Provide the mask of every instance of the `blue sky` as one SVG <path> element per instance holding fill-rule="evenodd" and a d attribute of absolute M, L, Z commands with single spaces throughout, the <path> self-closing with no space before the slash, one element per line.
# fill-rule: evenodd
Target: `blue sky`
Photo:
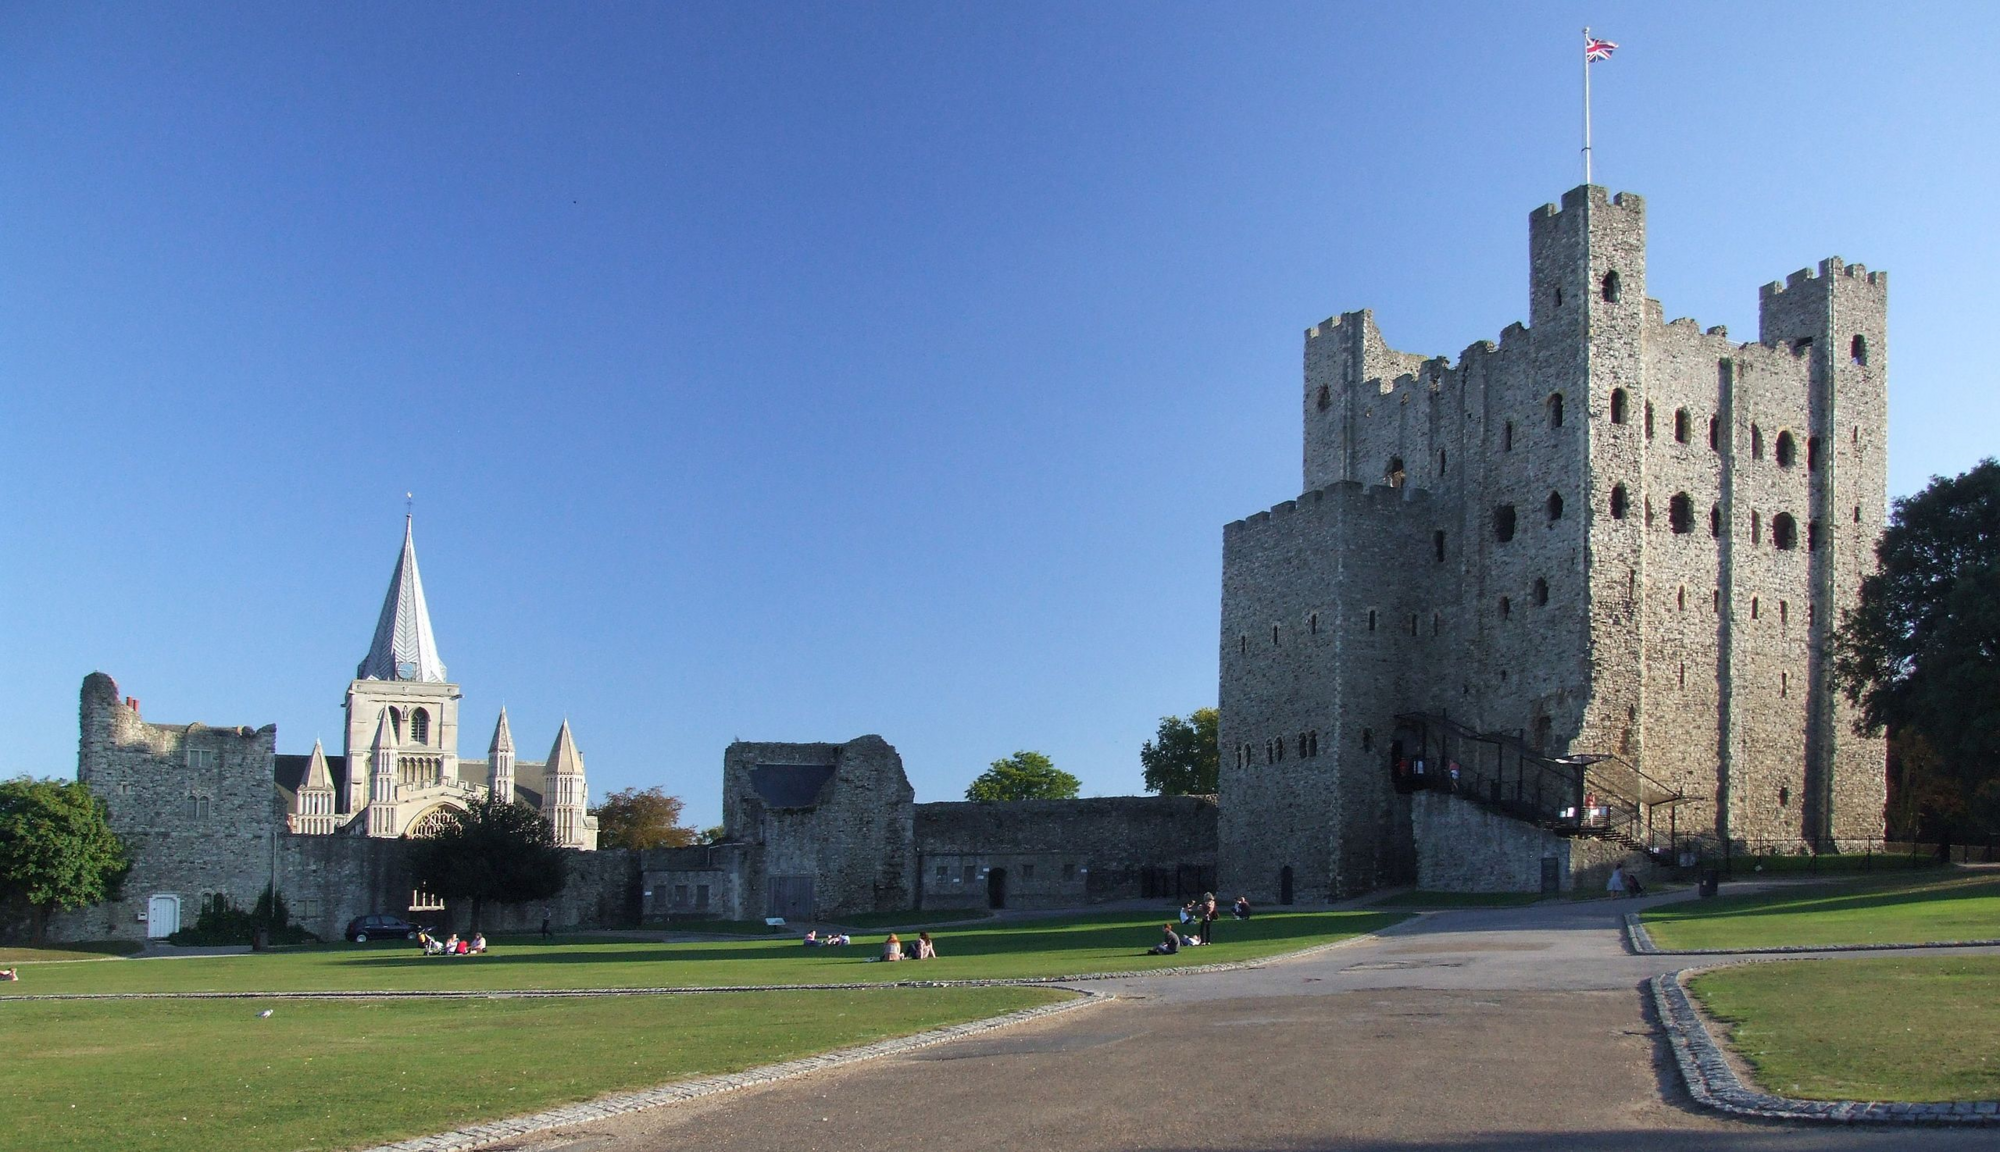
<path fill-rule="evenodd" d="M 573 720 L 594 790 L 662 783 L 713 822 L 727 741 L 884 735 L 901 750 L 920 799 L 952 799 L 994 757 L 1039 748 L 1100 795 L 1138 791 L 1137 749 L 1162 716 L 1214 702 L 1221 525 L 1297 493 L 1300 332 L 1328 314 L 1369 306 L 1399 348 L 1452 355 L 1524 317 L 1526 214 L 1578 182 L 1578 29 L 1587 22 L 1624 47 L 1596 72 L 1597 182 L 1649 198 L 1649 291 L 1667 310 L 1754 337 L 1757 286 L 1832 254 L 1891 271 L 1891 493 L 1994 453 L 1995 171 L 1995 12 L 1858 5 L 1112 5 L 58 5 L 0 10 L 0 551 L 0 774 L 73 772 L 79 680 L 101 668 L 156 721 L 278 725 L 281 752 L 339 739 L 341 693 L 367 646 L 413 490 L 419 550 L 442 655 L 465 690 L 462 754 L 480 756 L 503 701 L 525 757 Z"/>

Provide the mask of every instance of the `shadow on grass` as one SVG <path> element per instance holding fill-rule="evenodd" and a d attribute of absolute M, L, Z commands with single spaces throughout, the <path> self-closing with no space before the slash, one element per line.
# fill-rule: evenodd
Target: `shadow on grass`
<path fill-rule="evenodd" d="M 1847 884 L 1831 893 L 1825 891 L 1760 893 L 1716 898 L 1693 905 L 1677 904 L 1648 910 L 1644 916 L 1648 923 L 1689 921 L 1728 916 L 1765 916 L 1854 912 L 1911 905 L 1941 905 L 1956 901 L 2000 897 L 2000 878 L 1932 878 L 1914 884 L 1907 877 L 1865 884 Z"/>

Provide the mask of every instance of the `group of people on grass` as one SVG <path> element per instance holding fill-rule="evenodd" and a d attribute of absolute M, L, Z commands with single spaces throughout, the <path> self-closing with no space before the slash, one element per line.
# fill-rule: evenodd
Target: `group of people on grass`
<path fill-rule="evenodd" d="M 884 943 L 881 955 L 875 959 L 883 961 L 934 959 L 937 955 L 934 943 L 928 931 L 920 931 L 917 939 L 911 942 L 907 951 L 899 937 L 894 933 L 890 933 Z M 839 932 L 829 932 L 823 935 L 816 930 L 808 930 L 801 943 L 807 948 L 848 946 L 852 943 L 850 935 Z"/>
<path fill-rule="evenodd" d="M 1180 930 L 1172 923 L 1165 924 L 1163 939 L 1148 950 L 1149 954 L 1174 955 L 1182 948 L 1206 945 L 1212 942 L 1212 925 L 1218 917 L 1218 908 L 1215 895 L 1211 892 L 1183 905 L 1179 914 L 1180 926 L 1182 930 L 1193 924 L 1197 930 L 1191 933 Z M 1232 918 L 1247 921 L 1253 913 L 1247 896 L 1239 895 L 1231 909 Z"/>
<path fill-rule="evenodd" d="M 470 938 L 462 939 L 454 932 L 441 941 L 421 929 L 418 934 L 418 941 L 424 955 L 475 955 L 487 952 L 487 941 L 482 932 L 475 932 Z"/>

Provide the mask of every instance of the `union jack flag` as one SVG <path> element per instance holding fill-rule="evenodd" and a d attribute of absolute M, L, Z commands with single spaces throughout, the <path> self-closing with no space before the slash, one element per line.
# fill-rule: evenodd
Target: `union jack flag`
<path fill-rule="evenodd" d="M 1601 39 L 1587 38 L 1586 43 L 1586 62 L 1596 62 L 1608 59 L 1618 47 L 1616 43 Z"/>

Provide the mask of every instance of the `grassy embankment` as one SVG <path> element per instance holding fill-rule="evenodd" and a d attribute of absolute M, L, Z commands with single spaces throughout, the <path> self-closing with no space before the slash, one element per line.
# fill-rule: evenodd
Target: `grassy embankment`
<path fill-rule="evenodd" d="M 2000 938 L 2000 876 L 1947 873 L 1921 873 L 1820 884 L 1802 884 L 1759 893 L 1669 904 L 1646 911 L 1642 919 L 1657 945 L 1668 949 L 1753 948 L 1799 945 L 1910 943 Z"/>

